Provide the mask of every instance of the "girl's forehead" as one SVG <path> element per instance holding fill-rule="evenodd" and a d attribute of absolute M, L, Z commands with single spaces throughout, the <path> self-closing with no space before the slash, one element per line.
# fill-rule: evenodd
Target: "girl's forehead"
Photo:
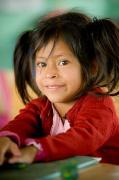
<path fill-rule="evenodd" d="M 61 39 L 56 40 L 58 41 L 51 40 L 45 45 L 39 49 L 36 53 L 36 57 L 46 57 L 46 58 L 50 56 L 51 55 L 55 56 L 64 55 L 71 55 L 72 53 L 68 45 L 64 40 L 60 38 Z"/>

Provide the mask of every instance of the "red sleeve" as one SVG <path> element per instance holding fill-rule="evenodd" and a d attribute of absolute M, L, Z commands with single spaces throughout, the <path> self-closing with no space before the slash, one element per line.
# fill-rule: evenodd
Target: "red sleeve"
<path fill-rule="evenodd" d="M 42 146 L 46 156 L 45 155 L 44 161 L 49 161 L 67 158 L 68 157 L 79 155 L 91 155 L 105 143 L 110 136 L 114 125 L 113 122 L 113 115 L 111 111 L 111 110 L 104 106 L 103 106 L 96 108 L 94 106 L 92 107 L 84 109 L 77 114 L 77 118 L 75 120 L 74 126 L 69 129 L 66 133 L 62 133 L 55 136 L 50 136 L 50 135 L 46 137 L 35 139 L 37 142 L 41 143 Z"/>
<path fill-rule="evenodd" d="M 20 114 L 16 116 L 14 120 L 10 121 L 5 127 L 0 130 L 1 131 L 10 131 L 16 134 L 17 134 L 20 139 L 20 142 L 21 146 L 24 145 L 25 139 L 28 138 L 32 138 L 38 136 L 40 137 L 41 132 L 42 134 L 41 122 L 40 117 L 37 112 L 38 111 L 37 106 L 33 105 L 35 104 L 29 103 L 25 108 L 20 111 Z M 39 133 L 38 135 L 36 134 Z"/>

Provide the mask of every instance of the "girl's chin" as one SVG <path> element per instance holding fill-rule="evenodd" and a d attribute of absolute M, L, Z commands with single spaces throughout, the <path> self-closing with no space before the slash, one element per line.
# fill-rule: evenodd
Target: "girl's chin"
<path fill-rule="evenodd" d="M 50 99 L 48 98 L 51 103 L 62 103 L 64 102 L 56 99 L 54 100 L 55 99 Z"/>
<path fill-rule="evenodd" d="M 63 103 L 65 101 L 61 98 L 56 97 L 58 98 L 55 97 L 54 98 L 52 97 L 48 97 L 47 95 L 47 99 L 48 98 L 50 102 L 55 103 Z"/>

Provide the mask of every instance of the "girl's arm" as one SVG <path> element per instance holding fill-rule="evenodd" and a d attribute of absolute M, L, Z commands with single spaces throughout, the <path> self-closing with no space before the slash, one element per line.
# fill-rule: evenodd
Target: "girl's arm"
<path fill-rule="evenodd" d="M 41 122 L 39 117 L 38 119 L 38 116 L 36 112 L 37 107 L 30 103 L 30 105 L 27 105 L 25 109 L 21 110 L 20 114 L 12 121 L 7 125 L 3 128 L 0 131 L 0 164 L 3 164 L 4 162 L 5 161 L 9 163 L 15 163 L 19 162 L 32 163 L 34 160 L 36 156 L 37 151 L 40 151 L 40 147 L 37 146 L 37 142 L 36 145 L 30 139 L 29 143 L 26 143 L 26 138 L 34 137 L 38 130 L 39 136 L 42 134 L 40 130 L 41 128 Z M 9 151 L 10 155 L 6 160 L 6 156 Z"/>
<path fill-rule="evenodd" d="M 48 161 L 57 160 L 67 158 L 72 156 L 81 155 L 94 155 L 95 152 L 103 146 L 105 142 L 109 139 L 112 134 L 115 127 L 116 122 L 112 112 L 111 109 L 108 108 L 103 105 L 97 108 L 93 107 L 96 105 L 87 109 L 82 110 L 82 112 L 80 111 L 77 115 L 74 124 L 74 126 L 69 129 L 66 133 L 62 133 L 55 136 L 50 135 L 46 137 L 33 139 L 37 142 L 41 144 L 45 155 L 43 159 L 41 160 Z"/>
<path fill-rule="evenodd" d="M 25 108 L 21 110 L 19 115 L 15 117 L 15 119 L 9 122 L 5 127 L 0 130 L 0 136 L 7 136 L 9 137 L 20 146 L 23 146 L 26 138 L 35 137 L 38 132 L 40 137 L 42 135 L 41 122 L 40 118 L 37 113 L 37 108 L 34 104 L 30 103 Z"/>
<path fill-rule="evenodd" d="M 110 108 L 101 103 L 98 105 L 96 105 L 96 102 L 92 103 L 94 105 L 87 105 L 86 100 L 83 106 L 85 106 L 79 111 L 78 111 L 74 119 L 73 120 L 71 127 L 66 133 L 62 133 L 55 136 L 47 135 L 49 136 L 41 137 L 40 135 L 40 131 L 41 127 L 40 126 L 39 131 L 35 128 L 39 127 L 39 123 L 37 120 L 37 116 L 38 116 L 36 108 L 31 107 L 33 108 L 26 109 L 18 116 L 14 122 L 10 122 L 7 127 L 2 129 L 4 130 L 9 129 L 20 137 L 20 141 L 21 145 L 25 145 L 26 143 L 27 138 L 32 138 L 34 142 L 35 142 L 39 145 L 40 144 L 43 150 L 42 153 L 43 156 L 41 156 L 41 151 L 40 149 L 38 150 L 34 159 L 38 161 L 38 160 L 49 161 L 67 158 L 68 157 L 79 155 L 91 155 L 105 143 L 110 137 L 114 127 L 116 123 L 114 114 Z M 39 138 L 35 138 L 35 136 L 36 130 L 39 134 Z"/>

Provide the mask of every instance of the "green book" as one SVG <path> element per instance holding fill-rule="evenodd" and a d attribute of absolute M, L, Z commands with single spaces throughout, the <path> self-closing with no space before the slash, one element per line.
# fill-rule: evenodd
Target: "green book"
<path fill-rule="evenodd" d="M 80 175 L 80 169 L 86 168 L 93 165 L 97 164 L 101 159 L 102 158 L 95 158 L 87 156 L 77 156 L 75 157 L 70 158 L 63 160 L 56 161 L 45 163 L 34 163 L 29 165 L 25 164 L 18 164 L 9 165 L 11 164 L 4 165 L 0 167 L 0 180 L 55 180 L 60 177 L 63 179 L 67 180 L 74 179 L 72 180 L 78 179 L 78 178 Z"/>

